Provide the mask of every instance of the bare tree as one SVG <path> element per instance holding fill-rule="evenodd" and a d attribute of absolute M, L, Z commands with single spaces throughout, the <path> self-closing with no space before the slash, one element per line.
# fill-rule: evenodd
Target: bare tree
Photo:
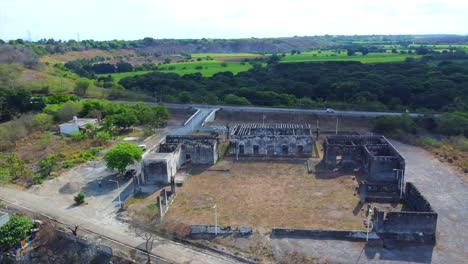
<path fill-rule="evenodd" d="M 77 233 L 80 226 L 79 225 L 75 225 L 73 228 L 69 227 L 68 228 L 76 238 L 77 234 Z"/>
<path fill-rule="evenodd" d="M 153 248 L 154 242 L 156 238 L 156 234 L 160 233 L 161 229 L 160 219 L 154 216 L 148 217 L 141 216 L 137 220 L 135 216 L 130 223 L 131 227 L 134 231 L 137 236 L 145 240 L 145 251 L 147 254 L 147 263 L 151 263 L 151 252 Z"/>

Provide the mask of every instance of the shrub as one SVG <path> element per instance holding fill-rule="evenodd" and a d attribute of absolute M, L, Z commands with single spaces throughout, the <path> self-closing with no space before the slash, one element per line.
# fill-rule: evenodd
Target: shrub
<path fill-rule="evenodd" d="M 76 131 L 78 132 L 75 132 L 70 135 L 72 139 L 72 140 L 77 141 L 83 140 L 87 138 L 87 137 L 86 133 L 85 133 L 81 131 Z"/>
<path fill-rule="evenodd" d="M 32 119 L 32 126 L 36 129 L 41 130 L 41 131 L 50 129 L 53 125 L 53 118 L 52 116 L 45 113 L 41 113 L 34 115 Z"/>
<path fill-rule="evenodd" d="M 98 132 L 96 136 L 99 143 L 99 144 L 103 145 L 108 141 L 112 139 L 112 137 L 109 132 L 105 131 L 101 131 L 99 132 Z"/>
<path fill-rule="evenodd" d="M 434 139 L 430 137 L 424 137 L 420 139 L 420 140 L 423 145 L 432 146 L 437 146 L 438 144 L 438 142 Z"/>
<path fill-rule="evenodd" d="M 85 197 L 84 193 L 81 192 L 79 193 L 75 196 L 74 195 L 74 200 L 76 204 L 76 205 L 80 205 L 84 203 L 85 201 Z"/>

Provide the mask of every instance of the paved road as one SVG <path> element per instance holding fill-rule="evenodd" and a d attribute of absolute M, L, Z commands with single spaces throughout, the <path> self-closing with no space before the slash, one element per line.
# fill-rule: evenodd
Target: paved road
<path fill-rule="evenodd" d="M 437 243 L 436 247 L 425 246 L 397 248 L 392 250 L 375 247 L 367 247 L 362 243 L 328 240 L 284 239 L 271 239 L 275 253 L 280 255 L 282 252 L 296 250 L 318 258 L 324 257 L 334 263 L 445 263 L 457 264 L 467 263 L 468 257 L 468 184 L 461 179 L 449 166 L 438 161 L 429 153 L 419 148 L 397 142 L 392 142 L 406 159 L 406 180 L 413 182 L 427 199 L 438 214 L 437 237 Z"/>
<path fill-rule="evenodd" d="M 177 109 L 193 107 L 194 108 L 210 108 L 212 109 L 219 108 L 226 111 L 236 111 L 259 112 L 266 112 L 293 113 L 297 114 L 298 113 L 337 116 L 335 115 L 344 116 L 367 117 L 386 116 L 395 116 L 403 114 L 400 112 L 393 112 L 363 111 L 341 110 L 336 110 L 332 113 L 327 112 L 325 109 L 308 109 L 286 108 L 267 107 L 251 106 L 238 106 L 216 105 L 194 104 L 185 104 L 167 103 L 163 103 L 169 108 L 173 108 Z M 410 116 L 415 117 L 421 117 L 429 115 L 437 116 L 440 114 L 436 113 L 429 114 L 427 113 L 409 113 Z M 130 103 L 136 103 L 131 101 L 123 101 L 119 100 L 113 102 Z M 155 105 L 159 103 L 146 102 L 146 104 Z"/>
<path fill-rule="evenodd" d="M 164 104 L 169 108 L 185 108 L 189 107 L 200 108 L 219 108 L 225 111 L 236 111 L 259 112 L 266 112 L 291 113 L 298 114 L 298 113 L 337 116 L 335 115 L 344 116 L 367 117 L 386 116 L 395 116 L 403 114 L 399 112 L 383 112 L 361 111 L 335 110 L 332 114 L 323 109 L 307 109 L 285 108 L 266 107 L 246 106 L 234 106 L 212 105 L 190 104 L 178 104 L 168 103 Z M 408 114 L 413 117 L 421 117 L 429 114 L 415 113 Z"/>
<path fill-rule="evenodd" d="M 201 126 L 204 121 L 211 112 L 212 111 L 216 109 L 217 108 L 207 107 L 199 107 L 198 109 L 197 107 L 197 112 L 183 125 L 185 126 L 180 127 L 169 132 L 170 135 L 189 135 L 196 131 L 201 129 Z"/>
<path fill-rule="evenodd" d="M 46 197 L 26 191 L 22 191 L 2 186 L 0 186 L 0 200 L 6 200 L 40 213 L 47 215 L 53 218 L 70 225 L 78 224 L 83 228 L 110 238 L 125 244 L 144 249 L 144 240 L 136 236 L 135 234 L 126 224 L 116 220 L 113 214 L 104 217 L 91 206 L 86 206 L 75 207 L 71 206 L 71 201 L 65 204 L 63 200 L 52 197 Z M 238 263 L 235 261 L 213 253 L 199 250 L 195 250 L 187 246 L 164 239 L 159 239 L 155 241 L 152 253 L 174 263 L 197 263 L 201 264 Z"/>

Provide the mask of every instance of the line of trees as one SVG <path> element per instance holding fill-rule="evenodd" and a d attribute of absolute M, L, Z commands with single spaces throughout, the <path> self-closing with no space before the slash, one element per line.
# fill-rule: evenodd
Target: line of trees
<path fill-rule="evenodd" d="M 269 106 L 315 108 L 331 107 L 360 109 L 404 111 L 408 109 L 422 111 L 439 111 L 468 110 L 468 60 L 450 61 L 442 60 L 452 58 L 450 54 L 442 54 L 428 61 L 410 59 L 400 63 L 362 64 L 358 62 L 282 63 L 272 63 L 265 67 L 256 64 L 248 71 L 234 75 L 230 72 L 220 72 L 208 78 L 196 73 L 182 76 L 172 73 L 160 73 L 156 72 L 122 79 L 119 83 L 127 89 L 155 94 L 167 102 L 184 102 L 242 104 Z"/>

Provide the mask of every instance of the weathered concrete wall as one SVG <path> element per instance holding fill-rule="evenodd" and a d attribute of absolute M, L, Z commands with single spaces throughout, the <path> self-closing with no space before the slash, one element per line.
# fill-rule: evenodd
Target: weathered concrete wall
<path fill-rule="evenodd" d="M 185 161 L 185 156 L 181 148 L 177 147 L 175 151 L 171 153 L 155 153 L 152 157 L 144 159 L 141 164 L 142 168 L 142 173 L 144 177 L 145 183 L 149 184 L 164 183 L 170 183 L 171 177 L 175 176 L 177 170 Z"/>
<path fill-rule="evenodd" d="M 405 205 L 409 210 L 419 212 L 434 212 L 430 204 L 414 185 L 411 181 L 406 184 L 405 201 Z"/>
<path fill-rule="evenodd" d="M 370 136 L 352 135 L 335 135 L 328 136 L 324 142 L 324 161 L 328 168 L 332 169 L 337 168 L 348 168 L 352 167 L 359 168 L 362 173 L 366 176 L 366 181 L 371 182 L 397 183 L 404 179 L 404 175 L 405 163 L 404 159 L 385 137 L 377 135 Z M 398 172 L 394 170 L 399 170 Z"/>
<path fill-rule="evenodd" d="M 217 226 L 217 227 L 210 225 L 192 225 L 191 228 L 190 239 L 213 239 L 217 236 L 225 237 L 231 235 L 240 236 L 244 237 L 252 235 L 252 227 L 238 227 L 237 229 L 233 229 L 229 226 L 227 227 L 223 227 Z"/>
<path fill-rule="evenodd" d="M 301 156 L 308 157 L 312 154 L 314 141 L 312 136 L 283 136 L 265 135 L 263 136 L 244 136 L 233 138 L 230 141 L 229 154 L 234 155 L 237 153 L 240 155 L 251 156 Z"/>
<path fill-rule="evenodd" d="M 210 165 L 215 164 L 219 156 L 218 149 L 218 144 L 216 136 L 166 136 L 166 143 L 171 144 L 180 144 L 182 151 L 181 157 L 183 155 L 185 163 L 185 158 L 189 158 L 192 164 L 199 164 Z"/>
<path fill-rule="evenodd" d="M 299 238 L 322 239 L 331 239 L 353 241 L 366 241 L 367 236 L 366 232 L 362 231 L 346 230 L 335 230 L 313 229 L 295 229 L 277 228 L 273 228 L 271 233 L 272 237 Z M 369 240 L 376 240 L 380 238 L 373 232 L 369 234 Z"/>
<path fill-rule="evenodd" d="M 427 244 L 431 244 L 435 243 L 436 233 L 438 214 L 433 211 L 431 206 L 412 183 L 407 183 L 405 195 L 405 204 L 402 212 L 384 212 L 377 209 L 374 210 L 374 217 L 373 219 L 374 229 L 377 233 L 382 234 L 388 239 L 392 238 L 400 240 L 413 240 L 417 242 L 422 242 Z"/>
<path fill-rule="evenodd" d="M 215 164 L 217 160 L 219 155 L 218 153 L 217 142 L 215 142 L 212 144 L 205 144 L 197 142 L 192 143 L 187 143 L 182 146 L 184 153 L 190 155 L 191 162 L 192 164 L 209 165 Z"/>

